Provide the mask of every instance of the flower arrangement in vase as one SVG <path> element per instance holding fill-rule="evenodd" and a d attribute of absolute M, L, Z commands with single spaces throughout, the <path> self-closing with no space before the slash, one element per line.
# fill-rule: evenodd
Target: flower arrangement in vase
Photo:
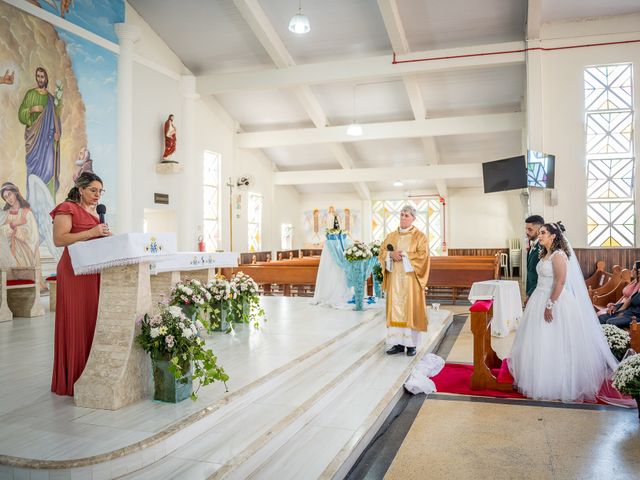
<path fill-rule="evenodd" d="M 371 247 L 365 243 L 359 241 L 355 241 L 353 245 L 349 246 L 344 253 L 347 260 L 351 262 L 359 260 L 367 260 L 373 257 L 373 253 Z"/>
<path fill-rule="evenodd" d="M 638 414 L 640 419 L 640 354 L 635 354 L 627 357 L 621 361 L 614 373 L 612 380 L 612 385 L 619 391 L 634 398 L 638 406 L 639 410 Z"/>
<path fill-rule="evenodd" d="M 265 318 L 265 312 L 260 303 L 260 298 L 257 283 L 248 275 L 242 272 L 238 272 L 230 279 L 231 315 L 234 321 L 238 323 L 248 323 L 253 320 L 253 324 L 257 329 L 260 320 Z"/>
<path fill-rule="evenodd" d="M 229 282 L 223 276 L 218 276 L 204 286 L 210 295 L 209 306 L 209 331 L 231 331 L 231 325 L 229 321 L 231 294 L 231 287 Z"/>
<path fill-rule="evenodd" d="M 195 279 L 191 279 L 184 282 L 178 282 L 171 291 L 168 301 L 169 305 L 174 305 L 180 307 L 189 318 L 198 320 L 204 324 L 208 323 L 206 317 L 210 307 L 211 294 L 199 280 Z"/>
<path fill-rule="evenodd" d="M 207 349 L 204 341 L 200 335 L 206 327 L 200 320 L 188 317 L 179 306 L 159 303 L 156 315 L 145 314 L 139 321 L 140 332 L 136 339 L 145 352 L 149 353 L 152 359 L 154 376 L 154 398 L 158 400 L 177 402 L 190 396 L 193 400 L 197 400 L 197 392 L 200 388 L 216 381 L 226 382 L 229 378 L 222 367 L 217 364 L 217 358 L 211 349 Z M 191 385 L 194 379 L 198 381 L 198 388 L 194 392 Z"/>
<path fill-rule="evenodd" d="M 631 339 L 629 333 L 622 329 L 614 325 L 604 324 L 602 328 L 608 343 L 610 349 L 612 353 L 620 362 L 630 347 Z"/>

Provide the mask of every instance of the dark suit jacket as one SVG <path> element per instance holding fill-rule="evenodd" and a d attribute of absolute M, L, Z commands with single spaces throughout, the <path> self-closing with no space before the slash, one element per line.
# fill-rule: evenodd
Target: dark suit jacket
<path fill-rule="evenodd" d="M 526 294 L 529 298 L 537 286 L 538 278 L 536 268 L 539 260 L 540 245 L 538 241 L 535 246 L 530 249 L 527 256 L 527 267 L 526 290 Z"/>

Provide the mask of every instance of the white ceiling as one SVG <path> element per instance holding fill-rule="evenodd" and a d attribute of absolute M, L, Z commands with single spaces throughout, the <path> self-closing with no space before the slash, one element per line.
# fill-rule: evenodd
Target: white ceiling
<path fill-rule="evenodd" d="M 298 8 L 298 0 L 128 0 L 195 76 L 243 73 L 253 79 L 253 88 L 233 87 L 213 96 L 246 133 L 285 130 L 296 136 L 296 130 L 349 125 L 355 119 L 364 125 L 385 123 L 384 128 L 408 131 L 423 119 L 455 117 L 458 124 L 479 115 L 519 112 L 525 95 L 526 64 L 522 61 L 494 65 L 479 62 L 475 66 L 435 71 L 426 68 L 414 74 L 388 73 L 343 76 L 363 62 L 381 59 L 384 65 L 391 64 L 393 49 L 402 54 L 457 48 L 461 54 L 482 45 L 525 40 L 528 0 L 302 0 L 302 11 L 310 18 L 311 33 L 300 36 L 287 31 L 288 21 Z M 522 154 L 522 131 L 519 125 L 511 131 L 446 135 L 366 140 L 337 144 L 288 145 L 261 149 L 280 171 L 288 172 L 345 168 L 394 168 L 438 164 L 460 166 Z M 577 17 L 617 15 L 640 12 L 640 0 L 539 0 L 541 22 L 560 21 Z M 388 178 L 361 184 L 296 185 L 302 194 L 359 194 L 362 198 L 394 190 L 391 170 Z M 287 67 L 281 74 L 295 76 L 292 67 L 343 61 L 342 66 L 328 65 L 320 71 L 332 71 L 324 80 L 274 86 L 266 80 L 255 85 L 255 79 L 265 79 L 279 67 Z M 437 180 L 410 178 L 398 191 L 477 187 L 482 185 L 482 178 Z"/>
<path fill-rule="evenodd" d="M 541 0 L 541 18 L 542 22 L 547 22 L 558 21 L 581 18 L 623 15 L 635 13 L 640 13 L 640 0 Z"/>

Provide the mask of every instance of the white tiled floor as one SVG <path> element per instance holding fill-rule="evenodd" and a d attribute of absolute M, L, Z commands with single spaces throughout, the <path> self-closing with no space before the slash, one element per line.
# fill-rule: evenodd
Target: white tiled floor
<path fill-rule="evenodd" d="M 0 325 L 0 384 L 11 387 L 0 390 L 0 454 L 26 458 L 62 460 L 105 453 L 136 442 L 209 405 L 221 402 L 228 396 L 220 383 L 200 389 L 198 402 L 188 400 L 177 405 L 160 403 L 146 400 L 114 412 L 74 407 L 73 398 L 59 397 L 49 391 L 53 352 L 53 333 L 54 315 L 48 314 L 42 318 L 18 319 Z M 216 334 L 207 340 L 232 379 L 228 382 L 230 394 L 347 331 L 351 328 L 376 315 L 379 311 L 357 312 L 310 306 L 307 298 L 264 297 L 263 302 L 268 320 L 258 331 L 246 326 L 240 327 L 235 335 Z"/>

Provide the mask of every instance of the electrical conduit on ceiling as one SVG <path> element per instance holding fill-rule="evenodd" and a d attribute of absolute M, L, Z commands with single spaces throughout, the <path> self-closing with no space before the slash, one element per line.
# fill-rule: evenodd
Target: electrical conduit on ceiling
<path fill-rule="evenodd" d="M 604 46 L 640 43 L 640 39 L 633 40 L 617 41 L 610 42 L 594 43 L 579 45 L 574 45 L 555 47 L 531 47 L 506 51 L 484 52 L 457 55 L 433 57 L 403 60 L 397 60 L 395 51 L 393 54 L 393 59 L 392 64 L 398 64 L 420 62 L 474 57 L 520 53 L 532 51 L 550 51 L 571 49 Z"/>

